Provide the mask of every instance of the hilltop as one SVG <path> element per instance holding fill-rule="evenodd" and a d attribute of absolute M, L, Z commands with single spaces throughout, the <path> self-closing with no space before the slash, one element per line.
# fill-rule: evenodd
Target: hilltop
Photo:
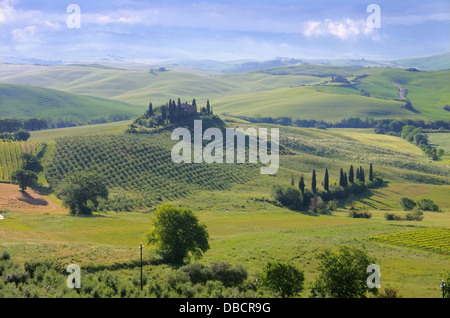
<path fill-rule="evenodd" d="M 129 103 L 90 96 L 77 95 L 57 90 L 40 87 L 1 83 L 0 90 L 1 95 L 0 100 L 0 116 L 3 118 L 17 118 L 21 119 L 33 117 L 45 118 L 49 116 L 55 124 L 60 120 L 69 120 L 75 124 L 84 124 L 97 121 L 101 122 L 112 121 L 111 119 L 115 117 L 123 120 L 135 116 L 143 110 L 138 107 Z"/>

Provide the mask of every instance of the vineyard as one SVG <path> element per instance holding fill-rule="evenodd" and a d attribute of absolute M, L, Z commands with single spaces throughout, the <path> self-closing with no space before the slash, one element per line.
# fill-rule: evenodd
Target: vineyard
<path fill-rule="evenodd" d="M 14 170 L 20 167 L 22 163 L 21 154 L 24 153 L 31 153 L 35 152 L 40 145 L 39 141 L 2 141 L 0 144 L 0 181 L 11 182 L 11 175 Z"/>
<path fill-rule="evenodd" d="M 450 229 L 434 228 L 429 228 L 427 229 L 416 230 L 405 232 L 395 233 L 383 235 L 379 235 L 371 237 L 371 239 L 394 244 L 416 248 L 425 249 L 440 253 L 450 254 Z"/>
<path fill-rule="evenodd" d="M 258 171 L 256 165 L 242 164 L 190 164 L 186 163 L 176 164 L 172 162 L 171 155 L 172 142 L 169 135 L 159 134 L 153 136 L 146 135 L 142 136 L 127 135 L 111 136 L 66 137 L 57 139 L 55 152 L 51 161 L 46 166 L 46 179 L 53 188 L 69 173 L 77 171 L 95 171 L 102 175 L 111 194 L 110 199 L 103 204 L 105 209 L 118 211 L 127 210 L 139 206 L 153 206 L 156 201 L 169 200 L 185 196 L 199 190 L 207 190 L 212 191 L 229 189 L 232 184 L 245 182 L 257 175 Z"/>

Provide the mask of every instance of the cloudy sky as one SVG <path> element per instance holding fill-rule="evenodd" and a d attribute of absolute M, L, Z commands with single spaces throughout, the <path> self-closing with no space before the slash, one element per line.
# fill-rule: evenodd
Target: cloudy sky
<path fill-rule="evenodd" d="M 209 59 L 224 60 L 247 59 L 272 59 L 277 56 L 300 58 L 353 58 L 386 59 L 419 56 L 450 51 L 450 2 L 446 0 L 410 0 L 406 1 L 378 0 L 361 1 L 357 0 L 283 0 L 279 1 L 257 0 L 196 1 L 186 0 L 53 0 L 0 0 L 0 59 L 6 60 L 10 57 L 34 58 L 67 62 L 120 58 L 137 61 L 152 61 L 170 59 Z M 77 12 L 68 6 L 75 3 L 80 9 L 79 29 L 77 26 Z M 375 18 L 378 11 L 367 10 L 370 4 L 376 4 L 380 11 L 379 19 Z M 375 19 L 368 19 L 372 13 Z"/>

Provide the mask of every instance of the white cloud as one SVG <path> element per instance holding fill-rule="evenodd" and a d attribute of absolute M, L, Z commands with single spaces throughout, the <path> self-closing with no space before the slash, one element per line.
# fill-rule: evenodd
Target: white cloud
<path fill-rule="evenodd" d="M 321 21 L 308 21 L 304 23 L 302 32 L 304 36 L 311 37 L 332 36 L 338 38 L 342 40 L 357 39 L 363 37 L 367 37 L 371 36 L 375 39 L 375 29 L 367 25 L 367 22 L 364 20 L 354 20 L 347 18 L 339 21 L 328 19 Z"/>
<path fill-rule="evenodd" d="M 14 29 L 12 32 L 12 36 L 14 41 L 23 42 L 28 42 L 35 39 L 36 26 L 35 25 L 31 25 L 21 29 Z"/>
<path fill-rule="evenodd" d="M 45 20 L 44 25 L 53 30 L 59 30 L 61 28 L 61 24 L 60 24 L 57 22 L 52 22 L 48 20 Z"/>
<path fill-rule="evenodd" d="M 14 0 L 5 0 L 0 3 L 0 23 L 8 23 L 14 20 L 15 15 L 16 17 L 16 12 L 13 6 L 18 1 Z"/>

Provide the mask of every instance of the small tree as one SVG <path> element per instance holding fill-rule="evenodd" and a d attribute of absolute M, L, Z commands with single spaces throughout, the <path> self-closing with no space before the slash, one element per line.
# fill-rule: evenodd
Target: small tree
<path fill-rule="evenodd" d="M 372 182 L 373 182 L 374 178 L 373 171 L 373 167 L 372 163 L 370 163 L 369 174 L 369 181 Z"/>
<path fill-rule="evenodd" d="M 95 172 L 78 171 L 65 177 L 57 187 L 55 193 L 62 200 L 64 205 L 69 208 L 71 214 L 80 214 L 89 215 L 92 213 L 92 209 L 88 205 L 88 200 L 94 208 L 98 206 L 98 198 L 108 198 L 108 190 L 101 176 Z"/>
<path fill-rule="evenodd" d="M 407 211 L 411 211 L 416 205 L 417 204 L 413 200 L 406 197 L 404 197 L 400 199 L 400 205 L 403 210 Z"/>
<path fill-rule="evenodd" d="M 26 190 L 27 187 L 31 187 L 35 185 L 36 184 L 38 180 L 38 175 L 34 172 L 20 168 L 15 170 L 14 170 L 11 177 L 12 182 L 18 185 L 19 185 L 20 188 L 22 192 Z"/>
<path fill-rule="evenodd" d="M 422 199 L 418 201 L 417 204 L 421 210 L 426 211 L 439 211 L 439 207 L 430 199 Z"/>
<path fill-rule="evenodd" d="M 42 165 L 38 159 L 37 158 L 37 157 L 31 154 L 26 153 L 22 153 L 21 158 L 22 156 L 22 168 L 26 170 L 32 171 L 36 173 L 39 173 L 44 170 L 43 169 Z"/>
<path fill-rule="evenodd" d="M 302 194 L 303 195 L 304 195 L 305 185 L 304 178 L 303 174 L 300 178 L 299 184 L 299 188 Z"/>
<path fill-rule="evenodd" d="M 197 258 L 209 249 L 209 245 L 208 240 L 209 236 L 205 224 L 199 224 L 198 220 L 191 210 L 186 208 L 176 207 L 170 204 L 165 204 L 157 207 L 152 219 L 153 226 L 147 235 L 148 242 L 157 246 L 160 254 L 166 261 L 177 264 L 181 264 L 188 259 L 190 254 Z"/>
<path fill-rule="evenodd" d="M 14 138 L 19 141 L 25 141 L 29 139 L 30 137 L 30 133 L 25 130 L 21 129 L 19 130 L 13 134 Z"/>
<path fill-rule="evenodd" d="M 296 210 L 300 210 L 303 206 L 303 196 L 300 190 L 294 187 L 290 186 L 273 186 L 273 195 L 275 199 L 283 205 L 291 209 Z"/>
<path fill-rule="evenodd" d="M 292 297 L 299 294 L 303 290 L 304 278 L 304 273 L 300 270 L 291 265 L 278 262 L 274 263 L 269 262 L 264 269 L 263 273 L 261 275 L 261 279 L 262 285 L 267 287 L 273 291 L 278 293 L 283 298 Z"/>
<path fill-rule="evenodd" d="M 336 298 L 365 298 L 368 291 L 375 294 L 378 292 L 376 288 L 368 289 L 367 282 L 368 275 L 366 271 L 368 266 L 375 263 L 375 259 L 369 256 L 366 251 L 348 246 L 341 246 L 336 250 L 326 249 L 318 254 L 319 263 L 318 270 L 318 275 L 311 292 L 314 297 L 320 296 L 324 297 L 328 296 Z"/>

